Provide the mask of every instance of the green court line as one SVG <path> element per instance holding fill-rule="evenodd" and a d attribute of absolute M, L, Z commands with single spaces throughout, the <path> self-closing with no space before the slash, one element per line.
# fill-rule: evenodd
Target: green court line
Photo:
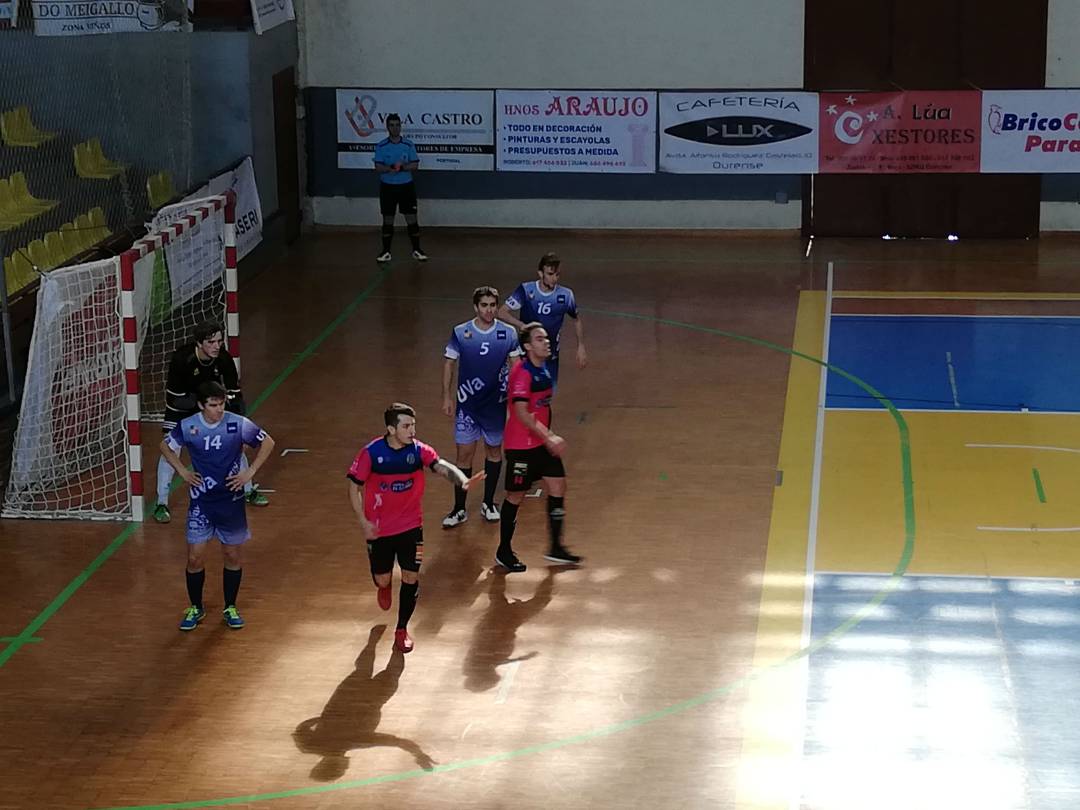
<path fill-rule="evenodd" d="M 1036 489 L 1036 492 L 1040 503 L 1046 503 L 1047 501 L 1045 493 L 1039 472 L 1036 468 L 1032 468 L 1032 472 Z"/>
<path fill-rule="evenodd" d="M 0 643 L 4 644 L 13 642 L 19 639 L 18 637 L 7 636 L 9 637 L 0 637 Z M 22 640 L 21 643 L 34 643 L 41 642 L 43 639 L 39 637 L 33 637 L 28 639 Z"/>
<path fill-rule="evenodd" d="M 127 540 L 141 524 L 129 523 L 95 559 L 69 583 L 67 587 L 0 652 L 0 668 L 24 645 L 30 642 L 31 638 Z M 385 279 L 391 270 L 385 266 L 366 288 L 351 301 L 334 320 L 329 323 L 274 379 L 262 392 L 248 409 L 248 414 L 253 414 L 280 385 L 364 302 Z"/>
<path fill-rule="evenodd" d="M 822 359 L 764 340 L 680 321 L 628 313 L 579 308 L 584 312 L 610 317 L 644 321 L 705 333 L 772 350 L 822 366 L 861 388 L 886 408 L 896 423 L 899 434 L 904 511 L 904 542 L 901 555 L 891 576 L 866 604 L 830 632 L 778 662 L 751 672 L 735 681 L 653 712 L 576 735 L 507 752 L 435 766 L 430 770 L 417 769 L 327 785 L 311 786 L 287 790 L 214 799 L 150 805 L 114 807 L 107 810 L 192 810 L 322 794 L 452 772 L 520 758 L 580 744 L 646 725 L 709 703 L 818 651 L 847 634 L 882 604 L 898 586 L 913 557 L 916 524 L 915 519 L 909 433 L 906 421 L 894 404 L 866 382 Z M 458 300 L 426 298 L 426 300 Z"/>

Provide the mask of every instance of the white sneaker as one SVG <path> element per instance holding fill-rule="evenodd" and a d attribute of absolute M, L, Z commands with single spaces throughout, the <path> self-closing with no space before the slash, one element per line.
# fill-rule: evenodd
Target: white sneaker
<path fill-rule="evenodd" d="M 412 251 L 412 256 L 415 260 L 420 261 L 428 261 L 428 256 L 421 249 L 416 249 Z"/>
<path fill-rule="evenodd" d="M 390 251 L 385 251 L 376 258 L 376 261 L 380 263 L 385 263 L 391 261 L 392 257 Z"/>
<path fill-rule="evenodd" d="M 467 521 L 468 517 L 467 512 L 463 509 L 459 510 L 453 511 L 443 519 L 442 524 L 443 528 L 446 529 L 453 528 Z"/>
<path fill-rule="evenodd" d="M 481 513 L 486 521 L 492 522 L 496 522 L 500 520 L 500 513 L 498 508 L 491 504 L 484 503 L 481 507 Z"/>

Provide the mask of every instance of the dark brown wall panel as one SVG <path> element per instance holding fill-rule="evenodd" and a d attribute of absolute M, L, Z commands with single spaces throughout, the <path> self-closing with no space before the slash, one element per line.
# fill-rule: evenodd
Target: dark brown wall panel
<path fill-rule="evenodd" d="M 805 10 L 804 85 L 809 90 L 887 89 L 889 77 L 891 2 L 867 2 L 863 0 L 807 0 Z"/>
<path fill-rule="evenodd" d="M 962 55 L 962 69 L 965 80 L 982 89 L 1035 89 L 1045 87 L 1046 44 L 1048 0 L 963 0 L 963 23 L 959 49 Z"/>
<path fill-rule="evenodd" d="M 902 89 L 951 89 L 963 86 L 961 56 L 957 45 L 960 40 L 962 21 L 961 0 L 904 0 L 893 5 L 891 54 L 892 70 L 889 79 Z"/>

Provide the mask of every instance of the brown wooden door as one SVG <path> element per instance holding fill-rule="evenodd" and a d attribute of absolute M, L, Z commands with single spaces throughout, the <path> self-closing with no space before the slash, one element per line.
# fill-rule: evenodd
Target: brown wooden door
<path fill-rule="evenodd" d="M 273 75 L 273 93 L 278 206 L 284 217 L 286 240 L 291 243 L 299 237 L 301 220 L 296 107 L 296 91 L 295 68 L 289 67 Z"/>

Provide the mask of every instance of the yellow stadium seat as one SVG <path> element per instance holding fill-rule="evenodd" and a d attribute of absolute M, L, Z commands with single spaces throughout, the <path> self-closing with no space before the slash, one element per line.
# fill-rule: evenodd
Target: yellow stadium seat
<path fill-rule="evenodd" d="M 68 259 L 82 252 L 86 244 L 84 235 L 81 231 L 77 230 L 75 223 L 69 222 L 61 225 L 60 233 Z"/>
<path fill-rule="evenodd" d="M 9 230 L 22 224 L 30 218 L 26 213 L 19 211 L 8 180 L 0 178 L 0 231 Z"/>
<path fill-rule="evenodd" d="M 35 148 L 55 138 L 57 134 L 42 131 L 35 126 L 30 118 L 29 109 L 24 106 L 0 113 L 0 135 L 7 146 L 31 147 Z"/>
<path fill-rule="evenodd" d="M 68 253 L 61 234 L 59 231 L 53 231 L 46 234 L 43 241 L 50 258 L 51 266 L 57 267 L 65 263 L 72 254 Z"/>
<path fill-rule="evenodd" d="M 33 216 L 52 210 L 59 204 L 59 200 L 37 199 L 29 191 L 25 175 L 22 171 L 13 173 L 9 179 L 10 188 L 18 210 Z"/>
<path fill-rule="evenodd" d="M 120 174 L 123 170 L 119 168 L 110 169 L 98 165 L 95 161 L 89 141 L 74 145 L 74 163 L 77 176 L 86 179 L 109 179 Z"/>
<path fill-rule="evenodd" d="M 4 266 L 7 283 L 8 294 L 12 295 L 31 284 L 38 276 L 24 251 L 18 251 L 11 256 L 4 259 Z"/>
<path fill-rule="evenodd" d="M 127 168 L 125 165 L 113 162 L 104 155 L 103 149 L 99 138 L 95 137 L 88 141 L 91 156 L 93 161 L 96 166 L 103 170 L 110 170 L 119 173 L 123 171 Z"/>
<path fill-rule="evenodd" d="M 51 258 L 42 239 L 35 239 L 25 248 L 32 263 L 38 271 L 43 272 L 52 269 Z"/>
<path fill-rule="evenodd" d="M 156 210 L 161 208 L 177 196 L 171 172 L 164 170 L 148 177 L 147 184 L 148 199 L 151 209 Z"/>

